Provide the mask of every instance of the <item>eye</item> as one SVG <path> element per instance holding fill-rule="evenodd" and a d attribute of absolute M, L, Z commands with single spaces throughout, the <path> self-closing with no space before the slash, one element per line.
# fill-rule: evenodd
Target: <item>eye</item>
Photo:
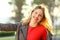
<path fill-rule="evenodd" d="M 34 13 L 37 14 L 37 12 Z"/>
<path fill-rule="evenodd" d="M 42 17 L 42 15 L 40 14 L 37 16 Z"/>

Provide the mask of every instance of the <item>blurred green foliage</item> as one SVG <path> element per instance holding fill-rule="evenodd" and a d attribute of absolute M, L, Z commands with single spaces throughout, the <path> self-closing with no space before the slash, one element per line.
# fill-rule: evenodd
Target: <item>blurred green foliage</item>
<path fill-rule="evenodd" d="M 0 33 L 0 37 L 10 36 L 14 36 L 15 34 L 15 32 L 13 30 L 12 32 L 8 31 L 9 32 L 5 31 L 7 32 L 3 31 L 1 32 Z"/>

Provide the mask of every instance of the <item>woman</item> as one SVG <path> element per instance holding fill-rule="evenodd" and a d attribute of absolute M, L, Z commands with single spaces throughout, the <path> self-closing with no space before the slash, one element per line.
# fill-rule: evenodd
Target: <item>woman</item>
<path fill-rule="evenodd" d="M 51 40 L 52 37 L 51 37 L 51 35 L 50 35 L 51 33 L 50 32 L 51 32 L 52 29 L 51 24 L 48 22 L 49 21 L 47 15 L 46 16 L 45 9 L 42 6 L 37 6 L 31 12 L 28 16 L 27 18 L 24 18 L 22 19 L 22 25 L 20 25 L 20 28 L 19 28 L 20 30 L 17 31 L 17 34 L 18 34 L 17 39 L 19 39 L 19 40 Z M 21 32 L 20 31 L 21 30 Z M 47 35 L 49 35 L 47 36 Z M 49 33 L 50 33 L 50 34 Z M 22 36 L 23 35 L 23 36 Z M 48 37 L 48 38 L 47 37 Z M 47 38 L 47 39 L 46 38 Z"/>
<path fill-rule="evenodd" d="M 47 40 L 46 37 L 47 39 L 48 29 L 50 33 L 51 27 L 47 25 L 46 27 L 46 25 L 47 21 L 45 13 L 45 9 L 44 8 L 40 6 L 36 6 L 31 12 L 31 13 L 28 18 L 27 16 L 27 19 L 23 19 L 19 24 L 11 25 L 13 27 L 8 27 L 7 25 L 5 29 L 4 26 L 2 26 L 4 25 L 0 26 L 0 30 L 3 30 L 1 29 L 5 30 L 4 29 L 7 30 L 16 30 L 17 28 L 16 36 L 16 40 Z M 50 40 L 50 39 L 49 38 L 49 40 Z"/>

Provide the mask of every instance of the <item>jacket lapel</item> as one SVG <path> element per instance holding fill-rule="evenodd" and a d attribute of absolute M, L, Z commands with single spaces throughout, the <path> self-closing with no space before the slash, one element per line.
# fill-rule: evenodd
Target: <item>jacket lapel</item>
<path fill-rule="evenodd" d="M 24 39 L 26 40 L 26 36 L 28 27 L 28 25 L 23 25 L 22 27 L 22 31 L 21 29 Z"/>

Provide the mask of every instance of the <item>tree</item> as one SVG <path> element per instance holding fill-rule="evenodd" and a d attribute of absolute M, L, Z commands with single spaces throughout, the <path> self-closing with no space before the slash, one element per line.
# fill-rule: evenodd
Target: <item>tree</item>
<path fill-rule="evenodd" d="M 17 8 L 17 10 L 14 10 L 16 14 L 16 16 L 11 18 L 12 19 L 16 21 L 14 22 L 19 22 L 21 19 L 23 14 L 21 12 L 22 8 L 22 4 L 23 5 L 25 0 L 13 0 L 16 2 L 14 3 Z"/>
<path fill-rule="evenodd" d="M 21 11 L 24 0 L 15 0 L 15 3 L 18 9 L 17 8 L 15 20 L 19 22 L 21 20 L 22 16 L 22 15 Z"/>

